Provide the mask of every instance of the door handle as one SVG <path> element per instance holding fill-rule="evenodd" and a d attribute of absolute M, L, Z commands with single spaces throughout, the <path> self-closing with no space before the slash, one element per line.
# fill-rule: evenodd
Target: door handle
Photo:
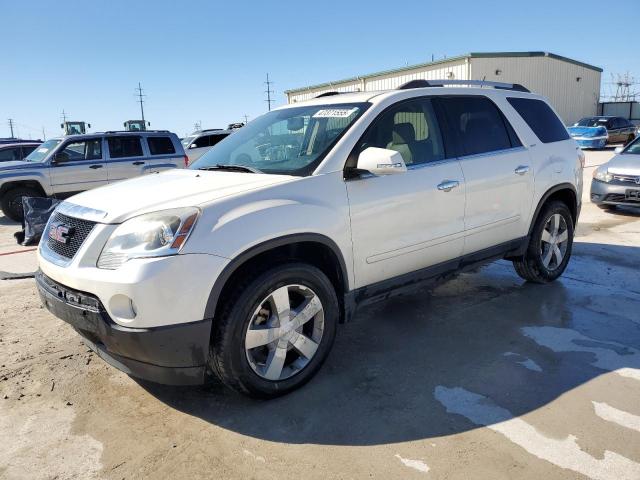
<path fill-rule="evenodd" d="M 529 166 L 519 166 L 514 170 L 515 174 L 520 175 L 524 175 L 529 172 L 530 168 Z"/>
<path fill-rule="evenodd" d="M 88 168 L 94 169 L 98 169 L 103 167 L 103 165 L 99 164 L 94 164 L 96 165 L 92 165 Z"/>
<path fill-rule="evenodd" d="M 135 165 L 144 165 L 145 162 L 143 161 L 136 161 L 131 164 Z"/>
<path fill-rule="evenodd" d="M 437 185 L 438 190 L 448 192 L 455 188 L 459 186 L 459 181 L 451 180 L 445 180 L 443 181 Z"/>

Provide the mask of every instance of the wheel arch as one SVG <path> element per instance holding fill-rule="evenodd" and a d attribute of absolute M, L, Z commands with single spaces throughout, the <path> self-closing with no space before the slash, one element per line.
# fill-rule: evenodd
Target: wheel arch
<path fill-rule="evenodd" d="M 23 187 L 28 188 L 32 188 L 41 192 L 45 196 L 47 196 L 46 191 L 42 185 L 38 180 L 16 180 L 3 183 L 0 187 L 0 198 L 8 191 L 15 188 Z"/>
<path fill-rule="evenodd" d="M 251 247 L 235 257 L 223 270 L 216 280 L 209 296 L 205 309 L 205 318 L 216 318 L 220 308 L 233 285 L 241 276 L 251 268 L 252 274 L 265 269 L 274 262 L 290 260 L 304 261 L 322 270 L 331 281 L 335 288 L 340 305 L 342 322 L 346 317 L 344 297 L 349 290 L 349 280 L 347 267 L 340 249 L 334 241 L 325 235 L 314 233 L 298 233 L 272 239 Z"/>
<path fill-rule="evenodd" d="M 530 226 L 527 234 L 530 235 L 535 225 L 537 219 L 542 209 L 549 201 L 558 200 L 564 202 L 568 207 L 570 211 L 575 225 L 577 222 L 579 214 L 579 206 L 576 189 L 571 183 L 563 183 L 554 186 L 547 190 L 538 203 L 531 220 Z"/>

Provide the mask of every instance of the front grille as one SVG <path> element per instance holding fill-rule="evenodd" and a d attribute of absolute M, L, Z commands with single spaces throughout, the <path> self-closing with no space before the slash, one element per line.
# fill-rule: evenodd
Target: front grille
<path fill-rule="evenodd" d="M 95 226 L 95 222 L 80 219 L 71 217 L 55 212 L 48 226 L 58 222 L 63 224 L 67 227 L 73 228 L 73 232 L 69 237 L 69 241 L 64 243 L 50 237 L 48 231 L 44 233 L 47 237 L 47 245 L 52 251 L 65 258 L 72 259 L 75 255 Z"/>
<path fill-rule="evenodd" d="M 613 174 L 612 176 L 615 181 L 623 183 L 631 184 L 640 185 L 639 180 L 640 182 L 640 176 L 626 175 Z"/>

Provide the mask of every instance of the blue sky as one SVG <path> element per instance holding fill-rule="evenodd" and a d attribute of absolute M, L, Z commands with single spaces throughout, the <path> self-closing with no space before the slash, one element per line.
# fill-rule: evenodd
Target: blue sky
<path fill-rule="evenodd" d="M 619 0 L 610 5 L 601 0 L 573 2 L 543 0 L 532 2 L 476 0 L 379 2 L 319 1 L 192 2 L 150 1 L 53 1 L 0 0 L 0 137 L 8 136 L 7 117 L 15 119 L 21 137 L 40 137 L 43 126 L 48 136 L 59 134 L 60 113 L 64 108 L 74 120 L 90 121 L 94 130 L 120 129 L 123 120 L 140 118 L 134 90 L 140 80 L 146 93 L 145 115 L 154 128 L 170 129 L 181 136 L 191 131 L 196 120 L 209 128 L 221 128 L 248 115 L 250 119 L 266 111 L 264 78 L 267 71 L 274 81 L 276 105 L 285 103 L 285 89 L 413 64 L 472 51 L 510 51 L 545 50 L 603 67 L 603 92 L 608 93 L 611 74 L 629 72 L 640 79 L 640 56 L 634 35 L 638 25 L 639 0 Z"/>

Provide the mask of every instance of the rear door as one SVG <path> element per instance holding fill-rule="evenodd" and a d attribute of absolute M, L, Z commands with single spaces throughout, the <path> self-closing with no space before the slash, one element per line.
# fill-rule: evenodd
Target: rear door
<path fill-rule="evenodd" d="M 181 149 L 173 141 L 170 135 L 153 135 L 146 137 L 147 147 L 148 152 L 147 159 L 141 173 L 149 173 L 156 172 L 173 168 L 185 168 L 184 156 Z"/>
<path fill-rule="evenodd" d="M 18 147 L 10 147 L 0 148 L 0 162 L 22 160 L 21 147 L 17 146 Z"/>
<path fill-rule="evenodd" d="M 512 127 L 494 102 L 487 97 L 478 95 L 456 96 L 438 98 L 438 104 L 446 122 L 445 136 L 449 145 L 455 144 L 458 148 L 459 158 L 466 186 L 465 229 L 464 253 L 468 254 L 492 247 L 523 236 L 526 229 L 527 216 L 533 197 L 533 173 L 529 151 L 523 146 Z"/>
<path fill-rule="evenodd" d="M 462 255 L 464 227 L 465 184 L 459 161 L 455 157 L 449 158 L 445 155 L 440 128 L 430 98 L 415 98 L 394 105 L 381 114 L 371 125 L 354 150 L 354 160 L 360 152 L 369 147 L 385 148 L 400 152 L 408 168 L 405 173 L 382 176 L 367 175 L 347 180 L 346 184 L 349 201 L 354 258 L 354 267 L 357 286 L 368 285 L 458 258 Z"/>
<path fill-rule="evenodd" d="M 50 174 L 52 190 L 56 194 L 64 195 L 82 191 L 107 184 L 107 173 L 106 164 L 103 157 L 103 149 L 102 138 L 97 137 L 80 140 L 71 140 L 66 142 L 58 148 L 52 159 L 50 166 Z"/>
<path fill-rule="evenodd" d="M 111 183 L 140 175 L 144 166 L 146 161 L 141 137 L 137 135 L 119 135 L 117 136 L 109 136 L 105 139 L 108 146 L 107 168 L 108 172 L 108 182 Z"/>

